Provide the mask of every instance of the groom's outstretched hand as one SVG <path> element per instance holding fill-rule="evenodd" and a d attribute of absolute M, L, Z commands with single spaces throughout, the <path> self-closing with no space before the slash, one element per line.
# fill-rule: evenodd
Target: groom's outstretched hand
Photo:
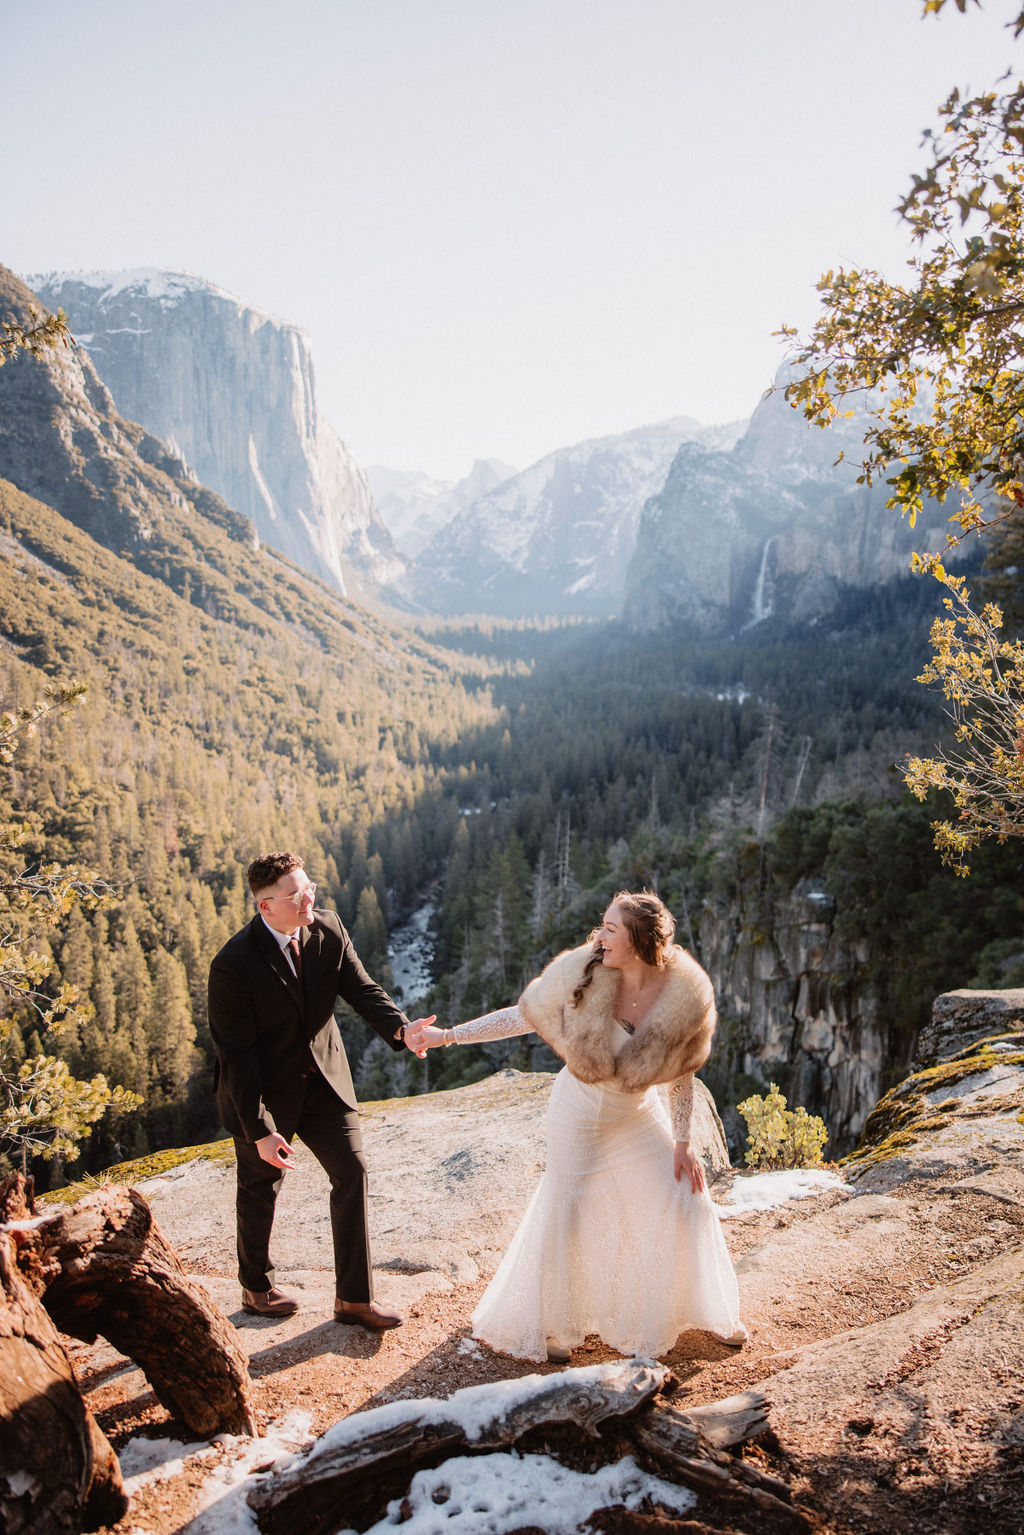
<path fill-rule="evenodd" d="M 426 1018 L 415 1020 L 408 1025 L 404 1034 L 404 1042 L 409 1050 L 420 1059 L 425 1058 L 427 1046 L 423 1038 L 423 1031 L 427 1029 L 435 1022 L 436 1014 Z"/>

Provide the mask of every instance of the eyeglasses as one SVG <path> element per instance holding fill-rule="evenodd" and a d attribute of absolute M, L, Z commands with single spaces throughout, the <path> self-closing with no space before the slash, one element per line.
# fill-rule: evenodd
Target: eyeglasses
<path fill-rule="evenodd" d="M 289 902 L 296 910 L 300 909 L 306 899 L 313 901 L 318 885 L 312 881 L 297 891 L 265 897 L 265 899 L 275 899 Z"/>

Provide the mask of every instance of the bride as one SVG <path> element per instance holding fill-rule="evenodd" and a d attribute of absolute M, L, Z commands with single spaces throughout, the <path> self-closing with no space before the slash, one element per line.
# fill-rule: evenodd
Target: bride
<path fill-rule="evenodd" d="M 690 1145 L 694 1073 L 708 1058 L 716 1017 L 712 987 L 706 972 L 674 941 L 675 921 L 656 895 L 618 892 L 587 944 L 558 955 L 524 991 L 518 1004 L 447 1030 L 424 1024 L 407 1032 L 407 1043 L 417 1052 L 537 1032 L 566 1063 L 554 1082 L 548 1111 L 546 1172 L 501 1263 L 473 1315 L 473 1335 L 503 1354 L 533 1360 L 569 1361 L 571 1351 L 593 1332 L 622 1354 L 656 1356 L 669 1350 L 683 1329 L 704 1328 L 732 1346 L 744 1342 L 736 1280 L 699 1158 Z"/>

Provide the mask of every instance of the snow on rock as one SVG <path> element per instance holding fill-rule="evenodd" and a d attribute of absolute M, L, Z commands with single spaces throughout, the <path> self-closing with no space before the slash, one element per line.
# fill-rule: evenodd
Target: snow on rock
<path fill-rule="evenodd" d="M 495 458 L 475 461 L 469 475 L 457 482 L 442 480 L 414 471 L 395 471 L 382 466 L 369 466 L 367 474 L 380 517 L 387 527 L 402 555 L 411 559 L 418 557 L 438 532 L 470 507 L 476 500 L 492 491 L 517 473 L 513 467 Z"/>
<path fill-rule="evenodd" d="M 185 293 L 208 290 L 237 304 L 238 300 L 224 289 L 196 275 L 152 267 L 141 267 L 117 271 L 54 271 L 29 275 L 24 280 L 36 293 L 45 287 L 70 281 L 98 291 L 106 301 L 127 291 L 167 304 L 177 303 Z"/>
<path fill-rule="evenodd" d="M 801 1168 L 766 1172 L 735 1179 L 724 1202 L 715 1205 L 719 1216 L 725 1218 L 778 1207 L 790 1200 L 803 1199 L 829 1189 L 850 1189 L 841 1176 L 827 1169 L 805 1169 Z"/>

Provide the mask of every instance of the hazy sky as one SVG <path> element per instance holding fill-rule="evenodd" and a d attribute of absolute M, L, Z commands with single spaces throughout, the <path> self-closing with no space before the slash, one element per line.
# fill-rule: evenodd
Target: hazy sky
<path fill-rule="evenodd" d="M 190 271 L 311 332 L 321 408 L 364 461 L 461 477 L 477 455 L 524 466 L 556 447 L 684 413 L 707 423 L 748 416 L 782 356 L 772 332 L 783 320 L 806 325 L 815 311 L 814 281 L 829 265 L 869 262 L 897 275 L 909 248 L 892 210 L 921 159 L 920 134 L 953 84 L 982 90 L 1023 55 L 1004 27 L 1018 0 L 984 0 L 984 10 L 921 20 L 922 0 L 0 0 L 0 165 L 3 173 L 0 260 L 18 272 L 153 265 Z"/>

